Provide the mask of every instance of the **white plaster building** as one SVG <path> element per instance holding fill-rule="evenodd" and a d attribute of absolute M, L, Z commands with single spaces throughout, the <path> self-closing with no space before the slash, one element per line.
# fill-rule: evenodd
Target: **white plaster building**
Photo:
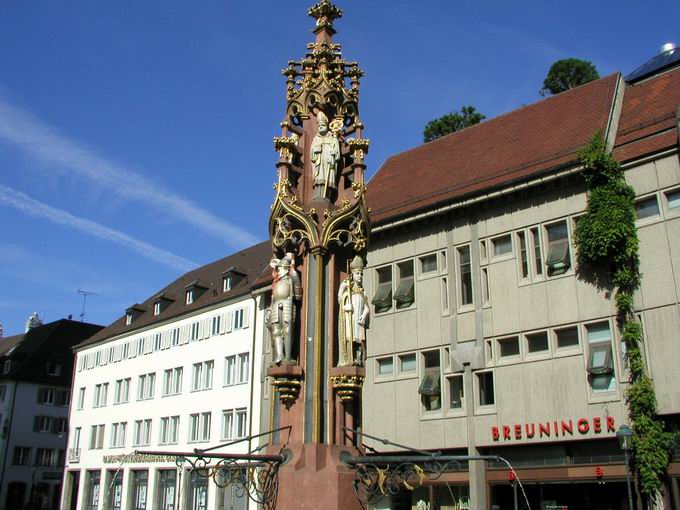
<path fill-rule="evenodd" d="M 59 508 L 66 442 L 68 407 L 73 361 L 72 346 L 81 342 L 100 330 L 101 326 L 64 319 L 47 324 L 30 324 L 31 328 L 23 334 L 0 339 L 0 507 L 9 510 L 39 509 L 43 510 Z"/>
<path fill-rule="evenodd" d="M 131 306 L 124 316 L 77 348 L 62 508 L 78 510 L 103 509 L 190 509 L 245 508 L 246 501 L 229 490 L 219 490 L 210 480 L 194 476 L 185 469 L 177 469 L 174 457 L 133 455 L 135 451 L 192 452 L 194 448 L 207 448 L 259 433 L 260 385 L 250 383 L 260 378 L 263 319 L 261 296 L 251 297 L 252 285 L 267 265 L 271 252 L 268 243 L 262 243 L 186 274 L 140 305 Z M 256 446 L 245 441 L 218 451 L 246 454 Z"/>

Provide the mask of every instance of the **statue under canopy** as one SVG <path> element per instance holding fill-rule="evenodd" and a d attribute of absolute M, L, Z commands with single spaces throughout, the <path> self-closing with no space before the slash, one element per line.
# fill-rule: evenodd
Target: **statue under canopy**
<path fill-rule="evenodd" d="M 295 301 L 301 300 L 302 290 L 299 277 L 295 268 L 293 254 L 288 254 L 282 259 L 272 259 L 270 265 L 274 270 L 274 280 L 272 284 L 272 304 L 265 316 L 265 323 L 270 333 L 272 345 L 272 356 L 274 364 L 288 363 L 292 361 L 291 357 L 293 334 L 295 319 Z"/>
<path fill-rule="evenodd" d="M 329 122 L 327 117 L 323 112 L 319 112 L 317 116 L 318 131 L 312 142 L 310 155 L 310 159 L 314 167 L 313 182 L 315 198 L 330 198 L 329 188 L 336 189 L 337 168 L 340 157 L 340 149 L 338 140 L 334 133 L 329 129 Z"/>
<path fill-rule="evenodd" d="M 370 311 L 369 302 L 362 286 L 364 264 L 362 258 L 356 255 L 349 266 L 350 271 L 348 277 L 341 282 L 338 293 L 339 315 L 338 321 L 339 327 L 339 344 L 340 349 L 338 366 L 354 365 L 363 366 L 365 359 L 365 352 L 366 330 L 368 326 Z"/>

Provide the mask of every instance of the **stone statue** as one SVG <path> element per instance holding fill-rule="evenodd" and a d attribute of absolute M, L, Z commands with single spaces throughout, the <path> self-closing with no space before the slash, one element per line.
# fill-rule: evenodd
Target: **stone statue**
<path fill-rule="evenodd" d="M 293 254 L 287 254 L 283 259 L 272 259 L 270 265 L 274 271 L 274 280 L 272 284 L 272 304 L 265 316 L 265 323 L 270 333 L 271 338 L 273 363 L 279 366 L 282 362 L 291 363 L 291 358 L 293 332 L 295 320 L 295 301 L 299 301 L 303 295 L 299 277 L 295 268 Z"/>
<path fill-rule="evenodd" d="M 364 264 L 362 258 L 356 255 L 349 266 L 350 273 L 346 279 L 341 282 L 338 293 L 339 313 L 338 323 L 339 327 L 339 345 L 340 349 L 339 366 L 345 366 L 354 365 L 363 366 L 365 359 L 365 343 L 370 311 L 369 302 L 362 286 Z"/>
<path fill-rule="evenodd" d="M 340 157 L 340 149 L 338 139 L 329 128 L 329 122 L 327 117 L 322 111 L 317 115 L 318 131 L 312 142 L 310 157 L 314 167 L 314 178 L 313 182 L 315 198 L 330 198 L 329 188 L 336 188 L 337 168 Z"/>

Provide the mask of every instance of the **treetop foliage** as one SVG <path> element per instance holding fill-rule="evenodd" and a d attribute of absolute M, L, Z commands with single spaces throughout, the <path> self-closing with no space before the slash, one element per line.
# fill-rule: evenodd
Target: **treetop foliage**
<path fill-rule="evenodd" d="M 482 121 L 486 116 L 477 111 L 474 106 L 463 106 L 459 112 L 452 112 L 429 122 L 426 126 L 424 130 L 423 136 L 426 143 L 436 139 L 476 124 Z"/>
<path fill-rule="evenodd" d="M 543 97 L 550 94 L 555 95 L 600 78 L 596 68 L 592 62 L 573 58 L 569 58 L 556 61 L 552 65 L 544 81 L 543 87 L 539 92 Z"/>

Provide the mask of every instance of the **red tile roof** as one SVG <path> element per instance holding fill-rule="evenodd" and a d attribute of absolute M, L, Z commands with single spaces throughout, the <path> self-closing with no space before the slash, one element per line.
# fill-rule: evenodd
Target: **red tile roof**
<path fill-rule="evenodd" d="M 659 75 L 647 80 L 627 86 L 625 91 L 623 106 L 620 117 L 614 153 L 615 157 L 621 161 L 632 160 L 650 153 L 674 146 L 677 142 L 677 135 L 674 131 L 676 126 L 678 105 L 680 104 L 680 68 Z"/>
<path fill-rule="evenodd" d="M 597 132 L 606 130 L 616 88 L 620 75 L 616 73 L 569 91 L 546 99 L 454 133 L 389 158 L 367 186 L 368 203 L 372 210 L 370 219 L 375 224 L 461 197 L 575 162 L 578 152 Z"/>

